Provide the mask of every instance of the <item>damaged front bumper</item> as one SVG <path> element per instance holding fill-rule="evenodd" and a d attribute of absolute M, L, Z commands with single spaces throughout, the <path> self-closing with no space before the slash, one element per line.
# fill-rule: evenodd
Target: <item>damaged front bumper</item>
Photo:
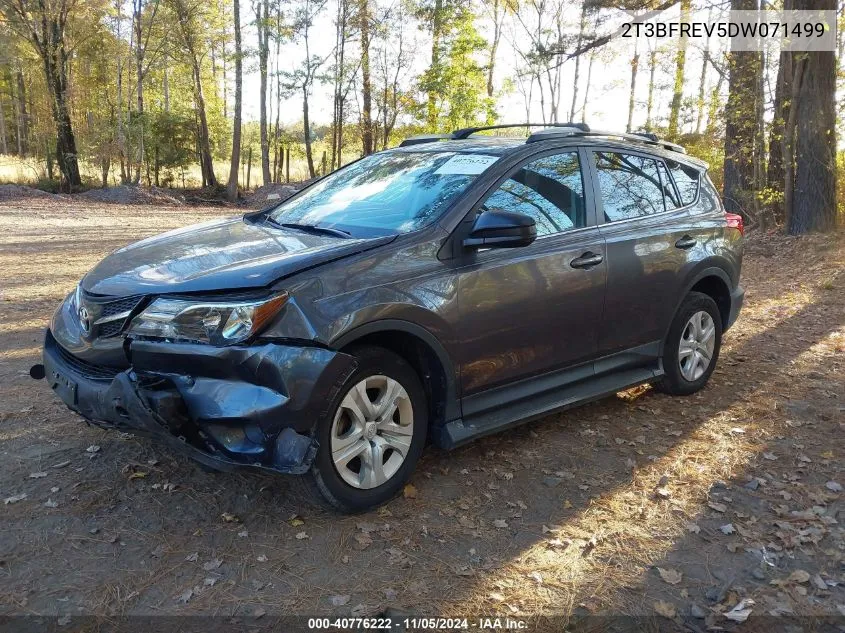
<path fill-rule="evenodd" d="M 133 340 L 126 344 L 132 367 L 122 372 L 88 364 L 64 350 L 47 330 L 43 355 L 44 373 L 49 384 L 66 405 L 96 425 L 153 437 L 207 466 L 219 470 L 250 467 L 292 474 L 307 472 L 318 449 L 313 430 L 318 420 L 328 414 L 328 407 L 356 365 L 353 357 L 321 347 L 286 345 L 269 342 L 246 346 L 214 347 L 206 345 Z"/>

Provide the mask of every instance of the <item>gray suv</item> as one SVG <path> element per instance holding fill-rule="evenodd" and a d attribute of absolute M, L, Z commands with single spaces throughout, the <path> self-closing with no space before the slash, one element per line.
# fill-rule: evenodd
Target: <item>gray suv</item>
<path fill-rule="evenodd" d="M 321 179 L 275 207 L 238 217 L 179 229 L 114 251 L 91 270 L 56 310 L 45 336 L 43 364 L 32 367 L 71 409 L 99 426 L 149 435 L 216 470 L 249 467 L 278 473 L 305 474 L 331 506 L 349 513 L 388 501 L 407 481 L 428 440 L 445 449 L 638 384 L 651 383 L 669 394 L 686 395 L 703 388 L 717 363 L 722 335 L 736 319 L 745 295 L 739 283 L 743 238 L 742 219 L 725 212 L 704 165 L 679 147 L 650 136 L 590 131 L 587 126 L 567 124 L 545 129 L 520 140 L 478 135 L 480 128 L 408 139 L 399 147 L 361 159 Z"/>

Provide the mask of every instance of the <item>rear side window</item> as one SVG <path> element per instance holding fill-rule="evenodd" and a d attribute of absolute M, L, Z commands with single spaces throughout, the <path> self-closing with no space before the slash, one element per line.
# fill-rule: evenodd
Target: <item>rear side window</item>
<path fill-rule="evenodd" d="M 668 166 L 679 192 L 683 206 L 691 204 L 695 201 L 698 195 L 699 185 L 699 172 L 693 168 L 673 161 L 669 161 Z"/>
<path fill-rule="evenodd" d="M 594 152 L 606 223 L 642 217 L 665 211 L 664 197 L 656 160 L 644 157 L 613 152 Z"/>
<path fill-rule="evenodd" d="M 544 236 L 586 226 L 583 182 L 577 152 L 567 152 L 543 157 L 524 164 L 505 181 L 486 199 L 482 210 L 497 209 L 525 214 L 534 218 L 538 236 Z"/>
<path fill-rule="evenodd" d="M 665 203 L 667 210 L 678 208 L 685 205 L 681 203 L 678 194 L 669 175 L 666 165 L 661 161 L 657 162 L 660 175 L 661 184 L 664 195 Z"/>

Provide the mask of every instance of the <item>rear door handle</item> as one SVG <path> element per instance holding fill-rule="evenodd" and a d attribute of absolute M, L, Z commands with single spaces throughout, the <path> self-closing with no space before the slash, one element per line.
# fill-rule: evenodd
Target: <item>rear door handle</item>
<path fill-rule="evenodd" d="M 570 263 L 571 268 L 581 269 L 593 267 L 603 262 L 603 257 L 599 254 L 595 254 L 589 251 L 588 251 L 572 261 Z"/>
<path fill-rule="evenodd" d="M 678 240 L 675 244 L 676 247 L 682 249 L 687 249 L 691 248 L 697 244 L 697 240 L 688 235 L 684 235 L 683 237 Z"/>

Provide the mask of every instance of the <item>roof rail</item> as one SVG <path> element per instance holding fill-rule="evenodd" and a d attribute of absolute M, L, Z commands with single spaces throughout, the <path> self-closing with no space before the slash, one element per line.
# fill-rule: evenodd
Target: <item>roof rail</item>
<path fill-rule="evenodd" d="M 421 134 L 423 135 L 418 135 L 404 139 L 399 145 L 399 147 L 404 147 L 409 146 L 442 140 L 448 140 L 453 138 L 453 134 Z"/>
<path fill-rule="evenodd" d="M 565 127 L 572 127 L 589 133 L 590 127 L 583 123 L 544 123 L 540 124 L 524 123 L 518 123 L 516 124 L 501 124 L 463 128 L 452 132 L 452 138 L 458 140 L 463 140 L 468 138 L 473 134 L 480 131 L 512 128 L 529 127 L 546 127 L 544 128 L 554 127 L 558 128 Z"/>
<path fill-rule="evenodd" d="M 663 140 L 659 139 L 654 135 L 650 133 L 623 133 L 607 131 L 593 130 L 585 131 L 571 127 L 564 127 L 563 129 L 556 127 L 551 127 L 539 131 L 532 134 L 525 142 L 529 143 L 546 140 L 550 137 L 557 136 L 579 136 L 619 138 L 630 142 L 641 143 L 649 145 L 655 145 L 671 151 L 686 154 L 686 150 L 682 146 Z"/>

